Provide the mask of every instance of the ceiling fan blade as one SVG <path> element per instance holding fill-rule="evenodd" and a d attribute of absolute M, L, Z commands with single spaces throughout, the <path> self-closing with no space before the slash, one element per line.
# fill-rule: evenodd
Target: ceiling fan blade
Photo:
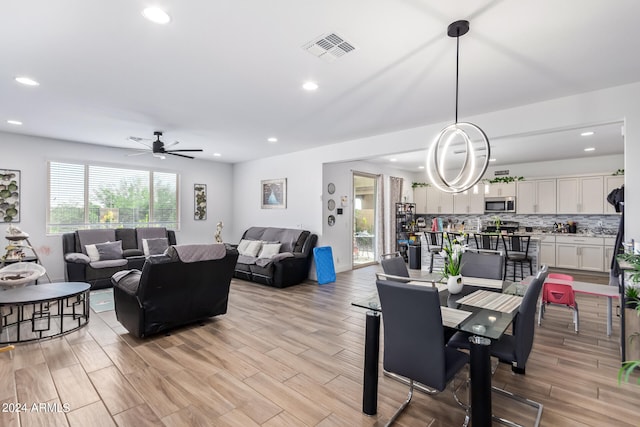
<path fill-rule="evenodd" d="M 149 139 L 143 138 L 130 136 L 130 137 L 126 138 L 130 141 L 138 143 L 148 148 L 152 148 L 151 145 L 148 144 L 142 141 Z"/>
<path fill-rule="evenodd" d="M 167 151 L 167 152 L 164 153 L 167 154 L 182 157 L 191 159 L 195 159 L 193 158 L 195 157 L 186 155 L 179 154 L 172 152 Z"/>
<path fill-rule="evenodd" d="M 129 156 L 137 156 L 149 153 L 150 152 L 146 150 L 142 150 L 139 152 L 133 153 L 126 155 Z"/>
<path fill-rule="evenodd" d="M 200 149 L 179 149 L 177 150 L 169 150 L 165 152 L 201 152 L 204 150 Z"/>
<path fill-rule="evenodd" d="M 165 144 L 164 147 L 167 148 L 167 147 L 171 147 L 178 144 L 179 142 L 180 141 L 175 141 L 169 144 Z"/>

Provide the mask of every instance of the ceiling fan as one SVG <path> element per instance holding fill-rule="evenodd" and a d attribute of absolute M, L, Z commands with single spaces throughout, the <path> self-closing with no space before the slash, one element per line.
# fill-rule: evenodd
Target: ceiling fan
<path fill-rule="evenodd" d="M 156 140 L 131 136 L 127 139 L 131 141 L 139 143 L 148 148 L 146 149 L 139 149 L 140 152 L 131 154 L 128 156 L 134 156 L 148 153 L 150 149 L 153 156 L 161 159 L 165 159 L 166 155 L 170 155 L 193 159 L 195 157 L 183 154 L 178 154 L 181 152 L 202 152 L 202 149 L 179 149 L 167 150 L 167 148 L 177 145 L 180 141 L 176 141 L 167 145 L 159 138 L 164 134 L 160 131 L 155 131 Z M 142 141 L 152 141 L 151 145 Z"/>

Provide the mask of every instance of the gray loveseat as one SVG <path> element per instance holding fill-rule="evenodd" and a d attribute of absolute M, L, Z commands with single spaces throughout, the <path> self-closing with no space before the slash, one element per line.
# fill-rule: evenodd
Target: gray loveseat
<path fill-rule="evenodd" d="M 167 230 L 161 227 L 151 228 L 120 228 L 114 229 L 80 230 L 70 233 L 63 234 L 62 239 L 65 268 L 65 281 L 88 282 L 93 290 L 111 286 L 111 276 L 118 271 L 132 269 L 142 269 L 146 258 L 145 247 L 148 256 L 163 253 L 168 246 L 176 244 L 175 234 L 173 230 Z M 89 253 L 86 246 L 90 246 Z"/>
<path fill-rule="evenodd" d="M 251 227 L 244 233 L 240 242 L 237 246 L 239 254 L 234 273 L 234 277 L 280 288 L 298 284 L 307 279 L 312 261 L 312 251 L 317 241 L 317 236 L 306 230 L 270 227 Z"/>

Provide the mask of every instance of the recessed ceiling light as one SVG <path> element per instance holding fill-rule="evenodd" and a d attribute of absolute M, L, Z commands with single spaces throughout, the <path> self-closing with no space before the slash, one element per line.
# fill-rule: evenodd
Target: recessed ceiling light
<path fill-rule="evenodd" d="M 149 20 L 155 23 L 162 24 L 166 24 L 170 22 L 170 16 L 166 12 L 159 8 L 155 7 L 149 7 L 142 11 L 143 16 Z"/>
<path fill-rule="evenodd" d="M 587 152 L 595 151 L 595 148 L 593 147 L 587 147 L 589 148 L 585 148 L 584 151 Z"/>
<path fill-rule="evenodd" d="M 24 85 L 31 86 L 37 86 L 41 85 L 36 81 L 28 77 L 22 76 L 20 76 L 15 78 L 16 81 Z"/>
<path fill-rule="evenodd" d="M 24 124 L 20 121 L 16 120 L 7 120 L 7 123 L 10 124 L 15 125 L 19 125 L 17 126 Z"/>
<path fill-rule="evenodd" d="M 319 86 L 318 85 L 317 83 L 310 81 L 303 83 L 303 89 L 309 91 L 313 91 L 317 90 Z"/>
<path fill-rule="evenodd" d="M 214 155 L 212 156 L 217 157 L 221 157 L 221 153 L 216 153 L 218 152 L 212 154 Z"/>
<path fill-rule="evenodd" d="M 595 132 L 591 131 L 585 131 L 587 132 L 583 132 L 579 135 L 584 136 L 589 136 L 594 135 Z"/>
<path fill-rule="evenodd" d="M 497 160 L 494 158 L 490 158 L 489 160 L 490 162 L 494 162 Z"/>
<path fill-rule="evenodd" d="M 426 167 L 422 165 L 421 165 L 417 167 L 420 169 L 424 169 Z"/>
<path fill-rule="evenodd" d="M 273 143 L 277 142 L 278 140 L 277 138 L 273 137 L 269 137 L 267 140 L 268 142 Z"/>
<path fill-rule="evenodd" d="M 388 159 L 392 162 L 396 162 L 398 160 L 396 158 L 395 158 Z"/>

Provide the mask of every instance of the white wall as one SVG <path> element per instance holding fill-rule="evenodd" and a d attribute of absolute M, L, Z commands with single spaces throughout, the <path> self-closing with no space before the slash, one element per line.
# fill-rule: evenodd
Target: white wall
<path fill-rule="evenodd" d="M 426 148 L 425 141 L 430 141 L 446 123 L 437 123 L 429 125 L 298 152 L 234 165 L 234 212 L 238 234 L 249 225 L 280 225 L 303 224 L 303 228 L 318 232 L 322 230 L 325 213 L 322 195 L 325 184 L 340 176 L 322 176 L 324 163 L 347 161 Z M 627 184 L 640 181 L 640 168 L 634 168 L 634 159 L 640 159 L 640 83 L 627 85 L 518 107 L 470 117 L 464 119 L 482 126 L 490 139 L 494 137 L 613 121 L 625 121 L 625 180 Z M 259 210 L 259 180 L 284 176 L 289 177 L 290 193 L 290 208 L 277 212 Z M 631 219 L 640 215 L 640 187 L 636 185 L 625 185 L 627 239 L 634 237 L 640 240 L 640 223 Z M 345 253 L 350 250 L 339 236 L 322 236 L 322 244 L 332 246 L 334 253 Z"/>
<path fill-rule="evenodd" d="M 179 244 L 190 243 L 213 242 L 217 220 L 224 220 L 225 226 L 222 235 L 226 239 L 233 227 L 234 218 L 232 214 L 232 165 L 213 162 L 168 157 L 165 161 L 148 155 L 128 157 L 129 151 L 125 150 L 37 137 L 24 136 L 0 132 L 0 169 L 12 169 L 21 171 L 20 223 L 14 224 L 30 235 L 30 241 L 37 250 L 48 273 L 52 280 L 61 281 L 64 277 L 61 239 L 60 235 L 46 236 L 45 229 L 47 198 L 47 161 L 89 162 L 95 164 L 177 172 L 180 176 L 180 201 L 181 229 L 175 233 Z M 207 184 L 208 206 L 207 220 L 197 222 L 193 218 L 193 187 L 194 183 Z M 0 244 L 6 245 L 1 243 L 6 226 L 0 229 Z"/>
<path fill-rule="evenodd" d="M 396 169 L 391 166 L 369 163 L 365 161 L 352 162 L 326 163 L 323 167 L 323 180 L 322 191 L 323 195 L 322 210 L 323 214 L 322 221 L 322 232 L 319 245 L 331 245 L 336 272 L 347 271 L 352 268 L 353 220 L 353 173 L 358 172 L 383 175 L 384 219 L 388 229 L 395 216 L 394 208 L 390 200 L 390 191 L 389 176 L 400 177 L 404 179 L 402 200 L 413 201 L 413 192 L 411 187 L 412 179 L 411 173 Z M 339 208 L 341 196 L 348 196 L 348 201 L 342 215 L 337 215 L 336 210 L 330 212 L 327 207 L 328 199 L 334 199 Z M 332 196 L 327 193 L 327 186 L 331 181 L 336 187 L 336 191 Z M 334 215 L 336 219 L 335 226 L 329 226 L 327 219 L 329 215 Z M 395 242 L 395 236 L 390 236 L 391 241 Z"/>

